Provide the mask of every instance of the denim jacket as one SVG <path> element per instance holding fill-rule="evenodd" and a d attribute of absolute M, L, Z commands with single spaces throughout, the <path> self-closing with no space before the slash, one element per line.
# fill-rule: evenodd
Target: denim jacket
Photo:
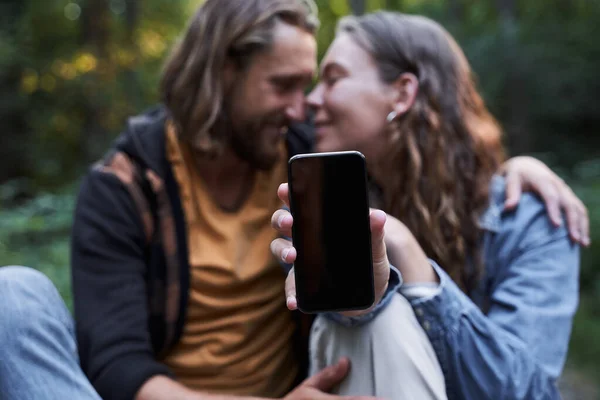
<path fill-rule="evenodd" d="M 484 277 L 469 299 L 435 261 L 431 262 L 441 281 L 432 295 L 424 297 L 407 296 L 421 325 L 426 332 L 436 353 L 445 377 L 448 399 L 484 400 L 489 399 L 561 399 L 556 383 L 565 362 L 573 318 L 578 302 L 579 247 L 570 241 L 566 226 L 554 227 L 549 220 L 543 203 L 533 195 L 524 193 L 516 211 L 504 212 L 505 183 L 502 177 L 495 176 L 491 183 L 490 205 L 479 221 L 483 231 Z M 400 273 L 393 267 L 388 293 L 372 313 L 358 319 L 332 315 L 330 317 L 346 325 L 364 324 L 383 309 L 397 290 L 402 293 Z"/>

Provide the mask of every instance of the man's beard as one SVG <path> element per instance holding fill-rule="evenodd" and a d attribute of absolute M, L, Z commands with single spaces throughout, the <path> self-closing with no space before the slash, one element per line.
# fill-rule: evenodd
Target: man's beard
<path fill-rule="evenodd" d="M 265 128 L 277 128 L 278 130 L 289 125 L 289 121 L 280 111 L 255 120 L 246 122 L 238 125 L 231 123 L 230 145 L 238 157 L 247 162 L 253 167 L 262 170 L 270 170 L 280 158 L 279 147 L 275 143 L 283 138 L 266 137 Z"/>

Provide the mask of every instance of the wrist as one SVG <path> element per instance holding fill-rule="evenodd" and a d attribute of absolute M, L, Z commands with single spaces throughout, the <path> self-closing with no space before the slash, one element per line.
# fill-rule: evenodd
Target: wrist
<path fill-rule="evenodd" d="M 407 242 L 403 237 L 400 240 L 394 241 L 390 248 L 390 260 L 394 266 L 399 270 L 402 276 L 403 283 L 411 284 L 414 283 L 439 283 L 439 278 L 430 263 L 427 257 L 416 240 L 416 239 Z"/>
<path fill-rule="evenodd" d="M 379 304 L 385 295 L 389 286 L 389 273 L 387 278 L 383 287 L 381 287 L 378 291 L 376 287 L 375 295 L 375 299 L 374 304 L 370 307 L 369 311 L 373 309 L 377 304 Z"/>
<path fill-rule="evenodd" d="M 357 310 L 340 312 L 340 315 L 347 317 L 359 317 L 367 314 L 373 311 L 375 308 L 381 301 L 385 295 L 389 286 L 389 273 L 388 278 L 385 283 L 385 285 L 379 290 L 375 286 L 375 299 L 373 305 L 367 309 L 363 310 Z"/>
<path fill-rule="evenodd" d="M 410 269 L 400 270 L 402 275 L 404 285 L 405 284 L 428 283 L 432 283 L 439 284 L 439 278 L 429 263 L 430 262 L 424 262 L 422 266 L 415 270 Z"/>

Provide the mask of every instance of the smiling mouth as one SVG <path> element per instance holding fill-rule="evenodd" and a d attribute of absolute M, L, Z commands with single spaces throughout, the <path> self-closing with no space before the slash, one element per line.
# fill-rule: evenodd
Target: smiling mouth
<path fill-rule="evenodd" d="M 326 123 L 322 122 L 323 123 L 316 123 L 315 126 L 315 131 L 317 135 L 321 136 L 322 131 L 329 127 L 330 125 L 330 123 Z"/>

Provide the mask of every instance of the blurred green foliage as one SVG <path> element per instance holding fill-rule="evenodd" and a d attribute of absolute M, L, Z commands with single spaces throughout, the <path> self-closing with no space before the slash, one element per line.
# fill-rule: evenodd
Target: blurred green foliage
<path fill-rule="evenodd" d="M 23 264 L 36 267 L 51 277 L 70 304 L 69 234 L 78 178 L 89 163 L 98 158 L 122 127 L 127 116 L 137 113 L 157 101 L 157 85 L 160 69 L 170 47 L 201 0 L 4 0 L 0 5 L 0 123 L 3 129 L 0 150 L 0 264 Z M 600 0 L 318 0 L 322 25 L 318 35 L 320 58 L 334 37 L 336 20 L 354 11 L 372 11 L 383 8 L 427 15 L 442 23 L 456 38 L 470 61 L 487 104 L 504 127 L 509 154 L 534 153 L 562 175 L 586 204 L 590 213 L 593 243 L 600 243 L 600 109 L 597 103 L 600 93 Z M 600 362 L 600 342 L 595 339 L 600 333 L 600 246 L 594 245 L 582 253 L 581 285 L 582 303 L 574 326 L 570 362 L 594 372 Z"/>
<path fill-rule="evenodd" d="M 0 5 L 3 22 L 0 27 L 0 74 L 0 89 L 3 94 L 0 106 L 0 119 L 9 130 L 2 135 L 9 139 L 0 152 L 0 181 L 20 176 L 29 177 L 33 192 L 41 187 L 56 186 L 78 177 L 82 166 L 101 155 L 110 140 L 121 128 L 126 117 L 156 101 L 157 75 L 168 47 L 181 30 L 189 11 L 182 2 L 114 0 L 87 0 L 72 2 L 65 0 L 35 1 L 7 0 Z"/>
<path fill-rule="evenodd" d="M 30 200 L 19 206 L 0 211 L 0 265 L 25 265 L 34 267 L 45 273 L 56 285 L 67 304 L 71 307 L 71 300 L 69 260 L 69 237 L 72 221 L 72 215 L 75 199 L 73 195 L 75 188 L 70 186 L 58 194 L 42 193 Z M 11 184 L 6 184 L 1 187 L 0 200 L 7 191 Z"/>

